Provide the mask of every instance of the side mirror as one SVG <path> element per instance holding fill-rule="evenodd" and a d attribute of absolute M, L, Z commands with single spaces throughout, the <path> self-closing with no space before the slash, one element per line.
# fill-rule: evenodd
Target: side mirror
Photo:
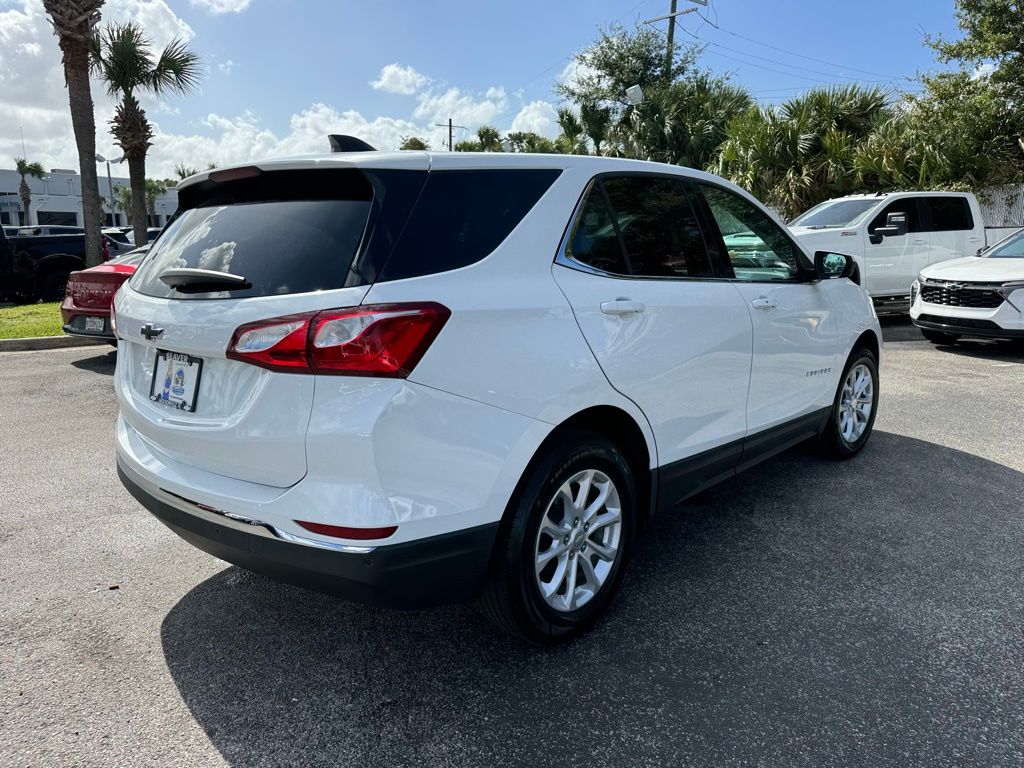
<path fill-rule="evenodd" d="M 887 224 L 883 227 L 876 227 L 873 234 L 886 237 L 891 236 L 902 236 L 907 234 L 908 228 L 906 214 L 901 212 L 892 212 L 887 215 Z"/>
<path fill-rule="evenodd" d="M 815 273 L 819 279 L 851 278 L 856 270 L 856 264 L 852 256 L 828 251 L 817 251 L 814 256 Z"/>

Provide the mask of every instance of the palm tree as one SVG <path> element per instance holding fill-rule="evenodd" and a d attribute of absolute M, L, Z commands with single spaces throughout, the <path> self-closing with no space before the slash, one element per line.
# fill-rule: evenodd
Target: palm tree
<path fill-rule="evenodd" d="M 183 163 L 180 163 L 175 166 L 174 171 L 175 174 L 179 180 L 183 180 L 200 172 L 199 170 L 193 167 L 187 166 Z"/>
<path fill-rule="evenodd" d="M 148 91 L 158 96 L 171 92 L 186 94 L 194 90 L 198 83 L 201 72 L 198 55 L 187 47 L 184 41 L 177 39 L 168 44 L 154 61 L 151 55 L 149 40 L 138 25 L 130 23 L 109 25 L 94 37 L 92 48 L 93 67 L 105 82 L 109 95 L 120 98 L 111 125 L 111 132 L 127 158 L 132 194 L 132 220 L 137 245 L 146 245 L 146 197 L 145 158 L 154 133 L 136 97 L 137 92 Z"/>
<path fill-rule="evenodd" d="M 480 151 L 489 152 L 503 152 L 500 133 L 496 127 L 489 125 L 483 125 L 477 129 L 477 136 L 480 147 Z"/>
<path fill-rule="evenodd" d="M 79 158 L 86 260 L 88 267 L 101 264 L 101 211 L 95 159 L 96 149 L 95 120 L 89 79 L 90 59 L 90 47 L 95 27 L 99 23 L 104 0 L 43 0 L 44 8 L 54 29 L 62 54 L 65 82 L 68 89 L 70 112 Z"/>
<path fill-rule="evenodd" d="M 133 224 L 133 220 L 132 191 L 130 186 L 118 186 L 114 187 L 114 206 L 124 211 L 129 225 Z"/>
<path fill-rule="evenodd" d="M 24 218 L 23 222 L 26 226 L 30 224 L 30 213 L 31 191 L 25 177 L 33 177 L 41 180 L 45 175 L 45 171 L 41 163 L 37 162 L 29 162 L 24 158 L 15 158 L 16 167 L 16 171 L 20 176 L 19 192 L 23 207 Z"/>
<path fill-rule="evenodd" d="M 580 122 L 586 135 L 592 142 L 595 154 L 599 156 L 602 154 L 601 148 L 606 138 L 612 122 L 612 112 L 610 108 L 599 106 L 595 103 L 582 103 L 580 107 Z"/>
<path fill-rule="evenodd" d="M 165 193 L 168 187 L 167 183 L 161 180 L 145 179 L 145 203 L 147 215 L 151 217 L 156 215 L 155 206 L 156 208 L 156 198 Z"/>
<path fill-rule="evenodd" d="M 583 136 L 583 129 L 575 113 L 567 107 L 560 107 L 557 112 L 557 118 L 561 133 L 556 142 L 561 151 L 567 154 L 588 154 Z"/>

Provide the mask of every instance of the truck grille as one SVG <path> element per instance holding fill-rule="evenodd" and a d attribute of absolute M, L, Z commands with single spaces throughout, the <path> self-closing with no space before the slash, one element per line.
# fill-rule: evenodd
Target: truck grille
<path fill-rule="evenodd" d="M 973 308 L 997 308 L 1003 303 L 1003 297 L 991 285 L 940 281 L 926 281 L 920 285 L 921 297 L 924 302 L 937 305 Z"/>

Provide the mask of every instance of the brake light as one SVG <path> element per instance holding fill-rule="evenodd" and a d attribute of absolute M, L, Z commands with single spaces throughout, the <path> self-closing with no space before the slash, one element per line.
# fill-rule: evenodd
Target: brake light
<path fill-rule="evenodd" d="M 227 357 L 276 371 L 320 374 L 404 378 L 409 375 L 438 334 L 450 315 L 447 307 L 434 303 L 370 305 L 280 317 L 243 325 L 237 328 L 227 351 Z"/>
<path fill-rule="evenodd" d="M 368 528 L 356 528 L 296 520 L 297 524 L 307 530 L 321 535 L 356 540 L 367 540 L 387 538 L 397 531 L 397 526 L 392 526 Z"/>

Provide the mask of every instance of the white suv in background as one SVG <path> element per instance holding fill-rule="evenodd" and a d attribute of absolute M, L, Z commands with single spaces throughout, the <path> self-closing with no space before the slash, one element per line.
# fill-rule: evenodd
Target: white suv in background
<path fill-rule="evenodd" d="M 961 336 L 969 336 L 1008 339 L 1024 339 L 1024 229 L 973 256 L 946 261 L 923 269 L 912 287 L 911 319 L 933 343 L 952 344 Z"/>
<path fill-rule="evenodd" d="M 838 458 L 852 456 L 867 442 L 877 410 L 880 331 L 866 292 L 848 279 L 853 263 L 843 255 L 805 253 L 780 223 L 748 194 L 712 175 L 672 166 L 597 157 L 364 151 L 268 162 L 201 174 L 178 186 L 180 209 L 133 278 L 117 293 L 117 463 L 123 483 L 142 504 L 187 541 L 219 558 L 277 578 L 375 604 L 411 608 L 479 598 L 497 624 L 535 643 L 562 642 L 586 628 L 607 608 L 647 517 L 794 444 L 813 438 Z"/>

